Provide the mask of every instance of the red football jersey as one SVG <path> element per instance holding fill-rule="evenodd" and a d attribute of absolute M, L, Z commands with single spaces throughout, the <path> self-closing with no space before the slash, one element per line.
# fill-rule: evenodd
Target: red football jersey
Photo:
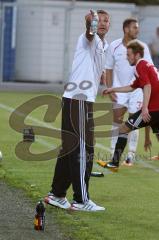
<path fill-rule="evenodd" d="M 151 86 L 151 94 L 149 103 L 148 107 L 149 111 L 159 111 L 159 74 L 155 66 L 145 60 L 141 59 L 137 64 L 136 66 L 136 70 L 135 75 L 136 75 L 136 79 L 131 86 L 133 88 L 144 88 L 145 85 L 150 84 Z"/>

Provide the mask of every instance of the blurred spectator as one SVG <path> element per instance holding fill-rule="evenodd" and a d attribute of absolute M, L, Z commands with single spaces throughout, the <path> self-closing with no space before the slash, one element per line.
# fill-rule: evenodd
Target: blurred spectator
<path fill-rule="evenodd" d="M 153 61 L 155 66 L 159 69 L 159 27 L 157 27 L 156 30 L 156 35 L 155 37 L 149 45 Z"/>

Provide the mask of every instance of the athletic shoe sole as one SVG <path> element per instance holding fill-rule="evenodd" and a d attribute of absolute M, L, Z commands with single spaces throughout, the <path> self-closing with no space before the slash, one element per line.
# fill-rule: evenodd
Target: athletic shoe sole
<path fill-rule="evenodd" d="M 99 211 L 97 212 L 101 211 L 105 211 L 105 208 L 104 207 L 100 209 L 95 210 L 91 210 L 83 208 L 79 208 L 74 206 L 72 206 L 71 205 L 70 210 L 75 211 L 80 211 L 91 212 L 95 212 Z"/>

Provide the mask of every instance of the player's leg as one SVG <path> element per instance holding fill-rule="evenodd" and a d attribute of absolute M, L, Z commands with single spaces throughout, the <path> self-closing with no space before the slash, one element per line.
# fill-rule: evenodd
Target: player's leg
<path fill-rule="evenodd" d="M 86 149 L 86 165 L 85 178 L 87 189 L 88 195 L 89 197 L 89 181 L 91 174 L 93 165 L 94 153 L 94 127 L 93 110 L 93 103 L 88 103 L 87 101 L 87 114 L 86 112 L 87 118 L 85 123 L 86 129 L 86 139 L 85 143 Z"/>
<path fill-rule="evenodd" d="M 87 115 L 86 114 L 87 109 L 86 104 L 86 102 L 82 100 L 72 100 L 71 109 L 71 122 L 75 132 L 78 139 L 78 146 L 70 153 L 69 164 L 71 180 L 73 190 L 74 194 L 73 195 L 73 200 L 79 203 L 83 203 L 88 201 L 89 199 L 86 182 L 85 181 L 86 161 L 86 148 L 85 144 L 86 134 L 86 129 L 85 124 Z"/>
<path fill-rule="evenodd" d="M 118 92 L 117 97 L 117 102 L 113 104 L 113 120 L 112 129 L 111 144 L 111 148 L 110 146 L 111 152 L 111 158 L 113 157 L 116 144 L 118 137 L 118 132 L 119 128 L 123 122 L 124 114 L 126 113 L 127 109 L 127 94 L 119 94 Z M 99 159 L 99 160 L 96 161 L 98 165 L 102 166 L 100 167 L 105 167 L 107 163 L 104 161 Z"/>
<path fill-rule="evenodd" d="M 135 130 L 130 132 L 128 136 L 128 152 L 126 156 L 125 161 L 124 160 L 123 165 L 130 166 L 132 166 L 135 160 L 136 152 L 138 144 L 139 134 L 139 130 L 137 129 Z M 131 115 L 133 114 L 129 114 L 129 117 L 133 116 Z"/>
<path fill-rule="evenodd" d="M 130 129 L 127 125 L 126 126 L 124 122 L 120 127 L 119 129 L 119 133 L 117 141 L 115 148 L 115 149 L 111 163 L 108 163 L 107 166 L 111 165 L 118 169 L 119 165 L 120 158 L 126 146 L 128 137 L 128 133 L 131 131 L 131 127 Z"/>
<path fill-rule="evenodd" d="M 112 131 L 111 142 L 110 148 L 111 152 L 112 157 L 113 156 L 115 148 L 115 147 L 117 140 L 118 136 L 117 132 L 120 126 L 121 126 L 121 122 L 120 124 L 116 122 L 113 120 L 111 131 Z M 113 118 L 115 118 L 115 114 L 113 110 Z"/>
<path fill-rule="evenodd" d="M 118 129 L 123 122 L 124 114 L 126 113 L 127 109 L 125 106 L 121 105 L 119 105 L 115 104 L 115 106 L 113 110 L 113 117 L 112 130 L 111 145 L 111 154 L 113 155 L 115 148 L 116 143 L 117 141 L 118 135 L 116 129 Z"/>
<path fill-rule="evenodd" d="M 71 206 L 72 210 L 91 211 L 100 211 L 105 210 L 105 208 L 97 205 L 92 201 L 89 198 L 89 181 L 92 169 L 93 164 L 94 150 L 94 131 L 93 110 L 93 103 L 89 103 L 85 101 L 80 101 L 79 108 L 79 141 L 80 139 L 79 148 L 79 153 L 78 157 L 76 156 L 77 160 L 71 161 L 72 170 L 71 172 L 72 180 L 72 184 L 74 193 L 73 200 L 74 200 Z"/>
<path fill-rule="evenodd" d="M 73 129 L 70 117 L 71 105 L 71 99 L 69 99 L 63 98 L 62 103 L 62 122 L 61 131 L 62 129 L 61 136 L 62 146 L 57 159 L 54 175 L 52 183 L 51 190 L 48 195 L 45 199 L 45 202 L 51 205 L 66 209 L 70 207 L 71 206 L 70 204 L 65 197 L 66 196 L 66 192 L 69 187 L 71 183 L 71 178 L 69 162 L 70 162 L 70 155 L 72 151 L 72 149 L 76 148 L 78 144 L 78 142 Z"/>
<path fill-rule="evenodd" d="M 153 131 L 153 132 L 155 135 L 158 142 L 159 142 L 159 122 L 156 123 L 153 123 L 151 127 Z M 155 119 L 159 119 L 159 112 L 157 113 L 151 113 L 152 115 L 152 121 L 155 122 L 153 121 L 154 117 Z M 158 155 L 153 156 L 152 155 L 151 160 L 159 160 L 159 153 L 158 151 Z"/>
<path fill-rule="evenodd" d="M 139 134 L 139 130 L 131 131 L 128 137 L 128 153 L 125 160 L 124 164 L 130 166 L 134 163 L 135 159 L 136 152 L 138 144 Z M 133 114 L 141 109 L 143 100 L 143 94 L 141 89 L 138 89 L 131 93 L 130 92 L 128 106 L 129 117 L 131 117 Z"/>
<path fill-rule="evenodd" d="M 151 157 L 152 160 L 159 160 L 159 153 L 158 151 L 158 155 L 154 156 Z M 155 134 L 156 135 L 156 139 L 159 141 L 159 127 L 158 130 Z"/>
<path fill-rule="evenodd" d="M 115 149 L 115 151 L 111 162 L 109 164 L 108 162 L 106 167 L 113 169 L 120 167 L 119 166 L 120 159 L 126 145 L 127 139 L 127 137 L 128 133 L 132 131 L 149 125 L 149 123 L 147 123 L 143 122 L 141 114 L 141 111 L 138 111 L 130 117 L 129 118 L 120 128 L 119 130 L 119 134 Z"/>

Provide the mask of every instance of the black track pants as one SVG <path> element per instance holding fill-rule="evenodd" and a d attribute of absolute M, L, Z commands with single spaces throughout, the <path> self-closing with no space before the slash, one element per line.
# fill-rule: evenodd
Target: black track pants
<path fill-rule="evenodd" d="M 73 199 L 78 202 L 84 202 L 88 201 L 89 197 L 88 189 L 90 176 L 92 170 L 94 151 L 94 132 L 93 109 L 93 103 L 79 100 L 64 98 L 62 100 L 62 133 L 61 131 L 62 145 L 61 150 L 58 156 L 52 185 L 52 191 L 55 196 L 62 197 L 66 197 L 66 192 L 70 185 L 72 184 L 74 194 Z"/>

